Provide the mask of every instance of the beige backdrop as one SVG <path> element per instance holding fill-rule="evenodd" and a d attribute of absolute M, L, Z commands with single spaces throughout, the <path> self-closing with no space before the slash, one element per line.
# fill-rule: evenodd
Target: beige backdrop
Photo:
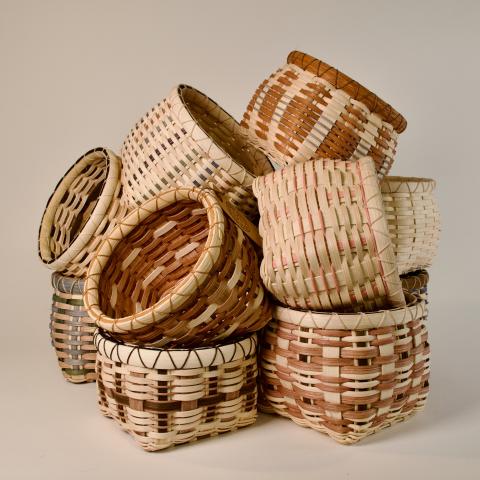
<path fill-rule="evenodd" d="M 480 416 L 478 291 L 479 183 L 480 2 L 476 1 L 184 1 L 0 1 L 0 21 L 1 243 L 0 291 L 2 311 L 0 357 L 0 472 L 2 478 L 191 478 L 421 478 L 475 478 L 480 469 L 478 434 Z M 158 454 L 143 454 L 130 438 L 97 413 L 94 385 L 69 385 L 62 381 L 49 343 L 48 324 L 51 292 L 48 273 L 36 258 L 37 229 L 47 197 L 70 164 L 91 147 L 107 146 L 117 150 L 132 124 L 178 82 L 188 83 L 205 92 L 239 118 L 258 83 L 283 62 L 291 49 L 300 49 L 323 59 L 353 76 L 397 107 L 408 118 L 408 129 L 400 137 L 398 155 L 392 174 L 436 177 L 443 224 L 441 250 L 431 274 L 432 391 L 425 414 L 350 448 L 338 446 L 328 438 L 278 418 L 262 416 L 256 426 L 231 435 Z"/>

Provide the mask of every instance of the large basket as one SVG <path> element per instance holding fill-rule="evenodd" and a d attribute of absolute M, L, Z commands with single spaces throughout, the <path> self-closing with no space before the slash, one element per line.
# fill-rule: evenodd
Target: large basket
<path fill-rule="evenodd" d="M 393 243 L 400 274 L 429 267 L 437 251 L 440 233 L 440 218 L 438 205 L 433 194 L 436 184 L 432 179 L 408 177 L 399 177 L 387 176 L 381 183 L 381 190 L 390 233 Z"/>
<path fill-rule="evenodd" d="M 121 218 L 126 212 L 125 206 L 119 199 L 121 195 L 120 175 L 121 161 L 112 151 L 102 148 L 96 148 L 83 155 L 67 172 L 57 185 L 48 202 L 42 218 L 39 232 L 38 249 L 40 258 L 45 265 L 51 269 L 75 277 L 84 277 L 96 249 L 115 224 L 115 220 Z"/>
<path fill-rule="evenodd" d="M 340 443 L 349 444 L 354 443 L 373 433 L 409 417 L 424 407 L 429 388 L 429 346 L 425 320 L 425 306 L 424 301 L 414 297 L 408 307 L 377 312 L 353 314 L 321 313 L 294 310 L 281 307 L 274 308 L 274 320 L 267 326 L 261 348 L 261 391 L 268 410 L 289 418 L 299 425 L 312 428 L 327 434 Z"/>
<path fill-rule="evenodd" d="M 294 51 L 288 56 L 287 63 L 259 85 L 248 106 L 241 124 L 246 127 L 255 143 L 277 164 L 283 166 L 296 162 L 322 157 L 347 160 L 357 159 L 369 155 L 374 159 L 379 176 L 387 174 L 394 160 L 398 136 L 406 127 L 406 120 L 388 104 L 354 80 L 327 64 L 301 52 Z"/>
<path fill-rule="evenodd" d="M 179 186 L 206 187 L 211 188 L 227 198 L 230 202 L 249 217 L 253 218 L 258 215 L 255 199 L 250 188 L 255 177 L 272 171 L 272 167 L 265 155 L 248 142 L 248 137 L 235 120 L 216 103 L 198 90 L 186 85 L 181 85 L 173 89 L 168 97 L 150 110 L 135 126 L 125 140 L 121 151 L 124 168 L 122 174 L 122 181 L 126 198 L 131 205 L 140 204 L 166 189 Z"/>
<path fill-rule="evenodd" d="M 184 188 L 165 191 L 131 212 L 100 247 L 87 275 L 85 290 L 85 302 L 88 312 L 98 325 L 122 341 L 159 347 L 211 345 L 232 335 L 243 335 L 260 329 L 271 319 L 271 310 L 262 286 L 258 269 L 258 260 L 253 246 L 241 230 L 224 214 L 216 197 L 212 191 Z"/>
<path fill-rule="evenodd" d="M 95 337 L 95 343 L 98 349 L 97 364 L 99 402 L 102 413 L 112 418 L 146 450 L 153 451 L 230 431 L 253 424 L 256 420 L 257 404 L 257 372 L 256 335 L 236 342 L 211 348 L 184 350 L 147 349 L 121 344 L 98 332 Z"/>
<path fill-rule="evenodd" d="M 258 199 L 260 214 L 260 233 L 263 238 L 264 258 L 261 265 L 261 275 L 267 289 L 282 303 L 291 307 L 327 311 L 369 311 L 404 305 L 404 298 L 385 217 L 378 181 L 372 160 L 367 157 L 357 161 L 338 161 L 323 159 L 295 164 L 257 179 L 254 183 L 254 192 Z"/>
<path fill-rule="evenodd" d="M 84 280 L 79 278 L 66 277 L 54 272 L 52 276 L 52 285 L 54 289 L 50 327 L 52 343 L 57 355 L 59 365 L 65 378 L 72 383 L 94 382 L 96 378 L 95 367 L 96 350 L 93 341 L 93 335 L 96 327 L 94 322 L 89 317 L 85 309 L 83 301 L 83 294 Z"/>

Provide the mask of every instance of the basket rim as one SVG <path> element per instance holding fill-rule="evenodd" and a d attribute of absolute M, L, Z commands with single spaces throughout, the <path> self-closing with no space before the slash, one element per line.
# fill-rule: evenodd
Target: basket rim
<path fill-rule="evenodd" d="M 336 330 L 364 330 L 369 329 L 403 325 L 413 320 L 420 318 L 426 314 L 426 305 L 424 300 L 413 294 L 405 294 L 408 299 L 408 304 L 404 307 L 400 307 L 369 312 L 349 313 L 323 312 L 295 309 L 278 305 L 273 308 L 273 319 L 300 327 Z"/>
<path fill-rule="evenodd" d="M 115 191 L 119 182 L 121 166 L 121 159 L 111 150 L 104 147 L 97 147 L 88 151 L 77 160 L 67 171 L 57 184 L 48 200 L 41 219 L 38 236 L 38 255 L 43 264 L 49 268 L 58 271 L 65 269 L 78 253 L 87 246 L 95 232 L 103 220 L 113 200 Z M 55 213 L 64 195 L 82 170 L 92 162 L 102 156 L 106 161 L 107 174 L 97 199 L 96 204 L 87 221 L 67 248 L 57 257 L 49 258 L 50 249 L 48 245 L 50 237 L 50 232 Z"/>
<path fill-rule="evenodd" d="M 94 333 L 94 344 L 100 354 L 115 362 L 119 362 L 133 366 L 153 369 L 178 370 L 185 369 L 206 368 L 232 362 L 256 353 L 258 341 L 256 333 L 240 340 L 236 340 L 211 347 L 175 349 L 164 349 L 126 344 L 110 338 L 97 329 Z"/>
<path fill-rule="evenodd" d="M 344 91 L 356 100 L 360 101 L 366 105 L 372 113 L 378 114 L 385 122 L 390 123 L 397 133 L 401 133 L 407 128 L 407 121 L 403 116 L 389 104 L 376 95 L 368 89 L 344 73 L 325 62 L 301 51 L 295 50 L 290 52 L 287 58 L 287 63 L 295 65 L 300 68 L 326 80 L 336 88 Z"/>
<path fill-rule="evenodd" d="M 111 332 L 130 332 L 158 322 L 180 308 L 200 289 L 220 255 L 221 247 L 223 243 L 225 228 L 225 217 L 218 200 L 211 190 L 183 187 L 166 190 L 131 211 L 127 216 L 123 218 L 101 244 L 92 260 L 86 276 L 84 291 L 84 301 L 87 312 L 96 322 L 99 327 Z M 184 200 L 193 200 L 205 206 L 209 224 L 209 231 L 205 246 L 197 261 L 188 274 L 182 279 L 171 290 L 152 306 L 139 312 L 121 318 L 112 318 L 102 312 L 99 302 L 99 293 L 98 289 L 101 275 L 109 259 L 110 255 L 124 238 L 149 216 L 172 204 Z"/>
<path fill-rule="evenodd" d="M 269 157 L 254 144 L 249 141 L 247 133 L 237 120 L 217 103 L 217 102 L 201 91 L 190 85 L 182 83 L 175 87 L 174 91 L 181 101 L 183 108 L 195 124 L 196 127 L 201 130 L 206 137 L 233 162 L 243 169 L 252 182 L 258 176 L 264 175 L 273 171 L 273 167 L 270 162 Z M 197 119 L 197 115 L 191 111 L 184 97 L 184 91 L 190 91 L 203 97 L 213 109 L 218 109 L 225 117 L 225 121 L 231 121 L 238 129 L 239 134 L 243 133 L 245 137 L 245 144 L 250 146 L 255 149 L 264 161 L 260 162 L 256 159 L 252 158 L 259 170 L 258 174 L 253 172 L 245 165 L 232 156 L 219 142 L 215 141 L 207 131 L 203 127 Z"/>
<path fill-rule="evenodd" d="M 382 189 L 387 185 L 393 185 L 393 184 L 409 186 L 409 185 L 414 185 L 415 190 L 422 186 L 425 189 L 432 190 L 436 188 L 436 182 L 434 179 L 425 177 L 403 176 L 393 176 L 387 175 L 380 181 Z"/>

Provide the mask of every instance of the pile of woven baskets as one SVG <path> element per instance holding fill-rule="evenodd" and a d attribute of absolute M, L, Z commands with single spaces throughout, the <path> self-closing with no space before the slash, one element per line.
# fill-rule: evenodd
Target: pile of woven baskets
<path fill-rule="evenodd" d="M 263 411 L 288 417 L 296 423 L 324 432 L 341 443 L 353 443 L 422 409 L 428 393 L 429 351 L 426 322 L 428 272 L 438 244 L 440 226 L 433 179 L 387 176 L 395 157 L 398 136 L 406 127 L 406 120 L 396 110 L 351 78 L 323 62 L 301 52 L 291 52 L 286 64 L 261 83 L 252 98 L 240 124 L 207 96 L 190 86 L 180 85 L 141 118 L 126 137 L 118 155 L 105 148 L 96 148 L 83 155 L 60 180 L 47 204 L 39 230 L 39 257 L 54 273 L 51 336 L 61 370 L 68 382 L 96 382 L 100 410 L 133 436 L 145 450 L 158 450 L 251 425 L 257 417 L 257 403 Z"/>

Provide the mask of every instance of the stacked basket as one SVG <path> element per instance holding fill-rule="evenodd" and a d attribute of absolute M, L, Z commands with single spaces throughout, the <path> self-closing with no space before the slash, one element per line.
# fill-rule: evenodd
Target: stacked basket
<path fill-rule="evenodd" d="M 393 162 L 399 134 L 406 128 L 406 121 L 398 112 L 358 83 L 328 65 L 300 52 L 291 52 L 285 65 L 259 85 L 240 124 L 208 97 L 188 85 L 180 85 L 136 123 L 124 141 L 119 156 L 104 148 L 93 149 L 80 158 L 59 182 L 46 207 L 39 231 L 39 256 L 54 271 L 51 335 L 63 375 L 73 383 L 96 381 L 100 411 L 114 420 L 146 450 L 158 450 L 247 426 L 256 421 L 258 385 L 263 409 L 326 433 L 342 443 L 350 443 L 410 416 L 423 407 L 428 392 L 429 352 L 426 327 L 428 267 L 436 250 L 439 230 L 438 210 L 433 195 L 433 180 L 386 176 Z"/>

